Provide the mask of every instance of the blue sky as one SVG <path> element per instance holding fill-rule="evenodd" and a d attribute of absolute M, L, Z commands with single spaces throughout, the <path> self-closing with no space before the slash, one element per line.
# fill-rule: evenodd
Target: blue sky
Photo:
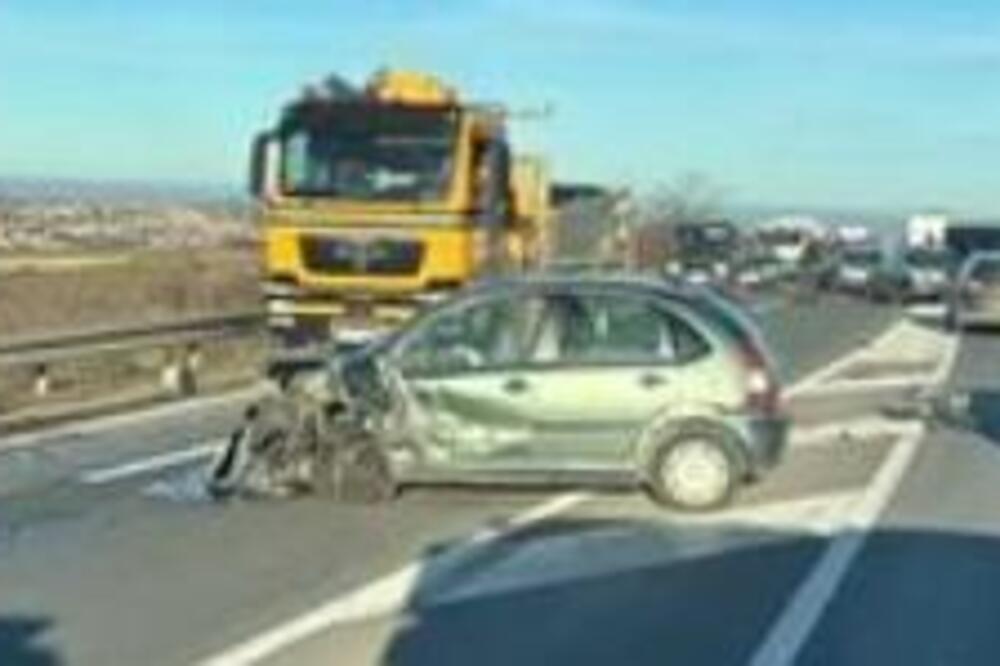
<path fill-rule="evenodd" d="M 475 96 L 529 108 L 551 102 L 556 112 L 549 120 L 520 123 L 513 133 L 522 145 L 549 153 L 559 176 L 648 187 L 685 171 L 702 171 L 723 185 L 737 201 L 873 208 L 947 207 L 966 212 L 1000 214 L 1000 3 L 888 0 L 877 4 L 844 0 L 687 1 L 399 0 L 336 1 L 182 0 L 155 3 L 120 0 L 2 0 L 0 14 L 0 174 L 237 182 L 243 179 L 247 141 L 303 83 L 335 70 L 359 79 L 382 64 L 421 67 L 438 72 Z"/>

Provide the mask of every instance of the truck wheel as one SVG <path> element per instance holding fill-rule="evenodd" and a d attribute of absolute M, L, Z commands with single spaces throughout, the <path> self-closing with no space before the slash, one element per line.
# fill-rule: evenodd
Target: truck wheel
<path fill-rule="evenodd" d="M 742 476 L 736 456 L 723 435 L 708 429 L 682 433 L 661 446 L 652 457 L 646 476 L 650 493 L 655 501 L 666 506 L 686 511 L 696 512 L 707 511 L 723 507 L 730 503 Z"/>
<path fill-rule="evenodd" d="M 335 426 L 325 436 L 318 449 L 313 467 L 313 487 L 316 493 L 339 502 L 369 504 L 388 502 L 398 495 L 398 487 L 387 458 L 375 438 L 370 435 Z"/>

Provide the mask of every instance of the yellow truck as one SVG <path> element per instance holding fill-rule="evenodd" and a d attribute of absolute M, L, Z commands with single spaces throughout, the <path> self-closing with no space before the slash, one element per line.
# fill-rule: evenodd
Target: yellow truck
<path fill-rule="evenodd" d="M 336 77 L 310 87 L 283 108 L 278 124 L 257 136 L 252 150 L 251 187 L 258 204 L 264 235 L 264 287 L 269 327 L 285 348 L 332 340 L 346 342 L 394 327 L 425 305 L 486 274 L 529 269 L 543 260 L 549 240 L 548 172 L 540 158 L 514 158 L 507 138 L 507 115 L 502 108 L 463 101 L 455 90 L 431 75 L 412 71 L 381 70 L 359 89 Z"/>

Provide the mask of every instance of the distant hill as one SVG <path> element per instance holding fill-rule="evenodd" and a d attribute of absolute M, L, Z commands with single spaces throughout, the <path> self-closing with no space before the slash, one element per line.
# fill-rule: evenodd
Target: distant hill
<path fill-rule="evenodd" d="M 241 188 L 230 184 L 213 184 L 120 180 L 53 179 L 22 177 L 0 177 L 0 199 L 40 202 L 95 201 L 111 204 L 131 203 L 154 204 L 160 203 L 195 204 L 230 202 L 237 204 L 249 204 L 248 197 Z"/>

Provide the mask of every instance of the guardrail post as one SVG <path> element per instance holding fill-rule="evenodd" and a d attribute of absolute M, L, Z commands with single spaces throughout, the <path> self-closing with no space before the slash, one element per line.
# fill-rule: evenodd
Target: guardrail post
<path fill-rule="evenodd" d="M 200 363 L 200 350 L 197 344 L 190 344 L 182 350 L 173 352 L 169 355 L 168 360 L 161 373 L 161 387 L 171 395 L 183 397 L 193 395 L 197 392 L 196 371 Z"/>
<path fill-rule="evenodd" d="M 34 373 L 33 390 L 36 397 L 41 398 L 47 397 L 51 391 L 51 379 L 48 370 L 47 364 L 39 364 L 35 366 Z"/>

